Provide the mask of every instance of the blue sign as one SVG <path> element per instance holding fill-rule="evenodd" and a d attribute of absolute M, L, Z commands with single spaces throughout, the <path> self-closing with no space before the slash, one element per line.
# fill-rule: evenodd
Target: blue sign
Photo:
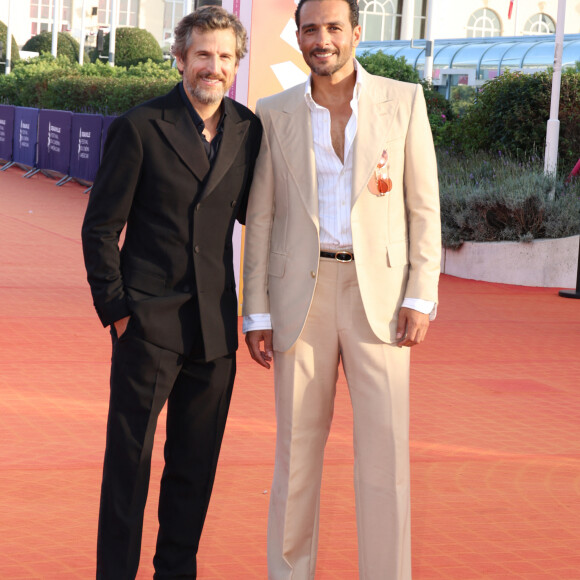
<path fill-rule="evenodd" d="M 0 105 L 0 159 L 7 161 L 12 161 L 14 127 L 15 107 L 8 105 Z"/>
<path fill-rule="evenodd" d="M 37 140 L 38 118 L 39 110 L 35 108 L 20 107 L 16 107 L 15 112 L 14 128 L 13 151 L 13 161 L 20 164 L 31 167 L 35 167 L 37 159 Z"/>
<path fill-rule="evenodd" d="M 103 118 L 101 115 L 85 114 L 74 114 L 72 119 L 71 142 L 71 149 L 69 175 L 71 177 L 89 182 L 93 182 L 100 164 Z"/>
<path fill-rule="evenodd" d="M 73 114 L 67 111 L 45 110 L 40 110 L 38 124 L 38 168 L 42 170 L 52 170 L 67 175 L 69 170 L 71 147 L 71 127 Z"/>

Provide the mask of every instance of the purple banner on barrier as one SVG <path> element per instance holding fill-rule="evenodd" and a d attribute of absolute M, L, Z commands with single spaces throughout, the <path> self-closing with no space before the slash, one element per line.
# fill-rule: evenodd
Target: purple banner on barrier
<path fill-rule="evenodd" d="M 0 159 L 7 161 L 12 161 L 14 127 L 15 107 L 10 105 L 0 105 Z"/>
<path fill-rule="evenodd" d="M 71 136 L 71 150 L 69 176 L 75 178 L 90 182 L 94 181 L 100 162 L 101 142 L 103 119 L 102 115 L 86 114 L 73 114 Z"/>
<path fill-rule="evenodd" d="M 44 170 L 52 170 L 67 175 L 69 171 L 71 147 L 71 137 L 72 113 L 68 111 L 44 110 L 40 110 L 38 124 L 38 168 Z"/>
<path fill-rule="evenodd" d="M 16 107 L 15 114 L 14 130 L 13 149 L 13 161 L 20 164 L 32 167 L 36 167 L 37 155 L 37 138 L 38 118 L 39 110 L 35 108 L 20 107 Z"/>

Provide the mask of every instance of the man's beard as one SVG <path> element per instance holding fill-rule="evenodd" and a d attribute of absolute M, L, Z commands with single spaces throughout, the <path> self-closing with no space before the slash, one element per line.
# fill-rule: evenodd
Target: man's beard
<path fill-rule="evenodd" d="M 346 57 L 342 56 L 344 53 L 337 51 L 334 52 L 337 58 L 336 63 L 332 66 L 328 64 L 316 64 L 316 58 L 314 54 L 320 51 L 312 51 L 309 55 L 307 63 L 313 73 L 319 76 L 331 76 L 343 68 L 350 58 L 350 53 Z"/>
<path fill-rule="evenodd" d="M 197 101 L 205 105 L 220 103 L 229 90 L 225 77 L 221 77 L 215 80 L 221 80 L 221 85 L 216 85 L 215 89 L 210 89 L 202 88 L 197 82 L 194 87 L 184 79 L 184 85 L 188 93 Z"/>

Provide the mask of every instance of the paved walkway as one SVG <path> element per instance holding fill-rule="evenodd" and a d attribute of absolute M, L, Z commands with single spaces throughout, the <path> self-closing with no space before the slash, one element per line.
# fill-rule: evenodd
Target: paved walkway
<path fill-rule="evenodd" d="M 439 317 L 431 329 L 428 342 L 415 350 L 412 377 L 412 428 L 413 558 L 414 580 L 529 579 L 579 580 L 580 569 L 580 301 L 560 298 L 555 290 L 480 283 L 443 276 Z M 94 313 L 83 270 L 79 230 L 87 199 L 80 184 L 60 186 L 42 174 L 22 180 L 22 171 L 14 167 L 0 174 L 0 579 L 80 580 L 94 578 L 96 523 L 108 393 L 109 339 Z M 238 376 L 213 498 L 199 555 L 200 580 L 265 580 L 265 528 L 274 450 L 274 416 L 271 375 L 255 365 L 241 349 Z M 357 580 L 356 538 L 352 485 L 351 414 L 345 383 L 341 376 L 325 467 L 317 580 Z M 140 579 L 151 578 L 156 527 L 155 512 L 161 465 L 161 436 L 156 442 L 150 498 L 146 516 Z"/>

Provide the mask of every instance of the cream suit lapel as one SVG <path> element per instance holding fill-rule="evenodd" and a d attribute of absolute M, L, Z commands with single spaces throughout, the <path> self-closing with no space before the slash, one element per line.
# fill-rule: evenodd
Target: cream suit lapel
<path fill-rule="evenodd" d="M 310 112 L 304 99 L 304 84 L 297 86 L 296 91 L 301 93 L 301 99 L 294 95 L 288 99 L 284 108 L 280 111 L 272 110 L 271 115 L 272 127 L 280 146 L 279 149 L 289 173 L 289 178 L 294 182 L 307 211 L 314 221 L 317 228 L 319 228 L 317 184 L 312 131 Z M 276 175 L 275 179 L 286 179 L 286 175 Z"/>
<path fill-rule="evenodd" d="M 352 208 L 362 192 L 366 190 L 367 185 L 381 156 L 385 144 L 394 128 L 393 125 L 398 107 L 397 101 L 388 95 L 380 94 L 372 76 L 367 73 L 359 63 L 357 73 L 363 75 L 363 84 L 359 102 L 359 111 L 357 132 L 354 149 L 353 170 Z"/>

